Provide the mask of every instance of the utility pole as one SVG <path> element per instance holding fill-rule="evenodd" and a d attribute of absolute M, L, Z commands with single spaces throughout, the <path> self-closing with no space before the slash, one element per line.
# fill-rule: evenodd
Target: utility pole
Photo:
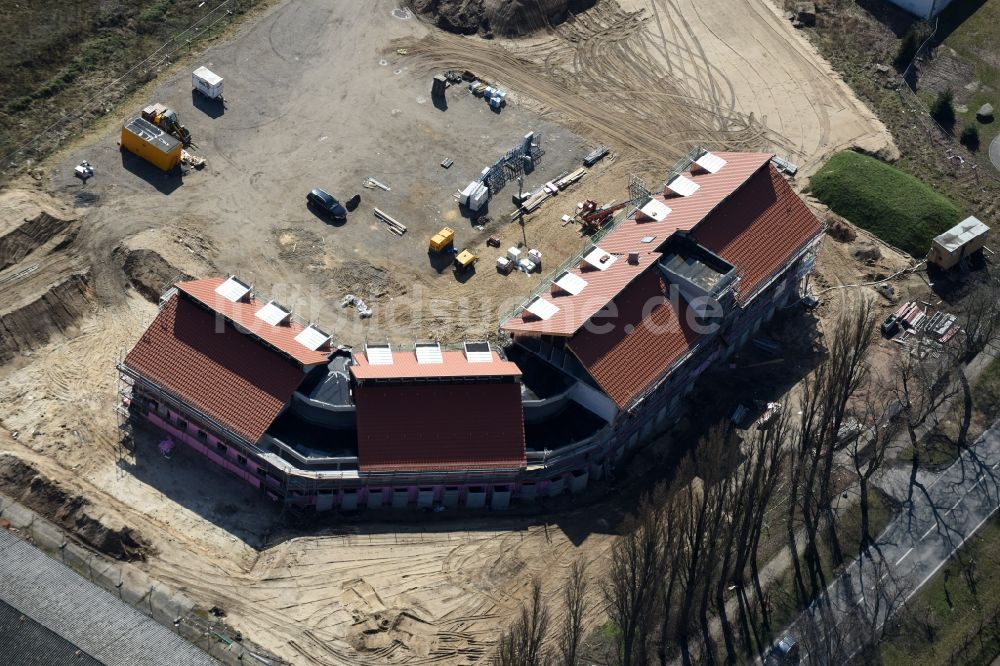
<path fill-rule="evenodd" d="M 518 198 L 519 223 L 521 228 L 522 234 L 523 246 L 527 247 L 524 216 L 523 199 L 523 173 L 519 173 L 518 178 L 519 187 Z"/>

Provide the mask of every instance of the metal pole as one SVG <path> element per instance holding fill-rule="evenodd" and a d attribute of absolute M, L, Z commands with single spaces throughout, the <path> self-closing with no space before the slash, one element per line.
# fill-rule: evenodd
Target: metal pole
<path fill-rule="evenodd" d="M 523 173 L 519 173 L 518 177 L 519 187 L 518 199 L 519 213 L 519 222 L 522 233 L 522 239 L 524 247 L 528 247 L 526 237 L 523 202 Z"/>

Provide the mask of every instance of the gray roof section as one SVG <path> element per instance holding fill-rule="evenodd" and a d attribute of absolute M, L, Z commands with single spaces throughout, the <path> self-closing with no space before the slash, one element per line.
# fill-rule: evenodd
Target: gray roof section
<path fill-rule="evenodd" d="M 0 530 L 0 600 L 67 642 L 73 644 L 97 663 L 107 666 L 131 666 L 138 663 L 147 666 L 219 666 L 219 662 L 155 621 L 86 580 L 75 572 L 5 530 Z M 47 649 L 59 649 L 55 642 L 50 642 Z"/>
<path fill-rule="evenodd" d="M 954 227 L 936 237 L 934 241 L 939 245 L 950 252 L 958 249 L 970 241 L 979 236 L 989 232 L 989 227 L 974 216 L 970 216 Z"/>
<path fill-rule="evenodd" d="M 5 602 L 0 601 L 0 645 L 2 649 L 0 656 L 0 663 L 22 666 L 50 666 L 58 664 L 72 664 L 76 666 L 101 666 L 101 663 L 58 635 L 23 614 Z"/>

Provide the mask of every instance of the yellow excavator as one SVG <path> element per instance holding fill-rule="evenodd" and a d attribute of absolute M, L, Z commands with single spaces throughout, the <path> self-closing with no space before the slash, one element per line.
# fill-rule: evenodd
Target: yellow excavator
<path fill-rule="evenodd" d="M 191 135 L 188 129 L 182 125 L 180 123 L 176 112 L 162 104 L 157 103 L 145 107 L 142 111 L 142 118 L 154 124 L 173 136 L 181 142 L 184 148 L 189 147 L 192 142 Z"/>

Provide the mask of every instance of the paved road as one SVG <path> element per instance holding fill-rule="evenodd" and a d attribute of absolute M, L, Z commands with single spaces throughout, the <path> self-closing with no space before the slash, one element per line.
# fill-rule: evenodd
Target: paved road
<path fill-rule="evenodd" d="M 871 637 L 877 635 L 888 615 L 895 611 L 940 569 L 955 552 L 1000 506 L 1000 424 L 1000 419 L 949 468 L 925 483 L 918 477 L 911 482 L 910 474 L 901 468 L 886 475 L 879 485 L 905 503 L 901 515 L 891 523 L 878 539 L 881 555 L 856 561 L 830 585 L 825 595 L 800 616 L 790 629 L 800 640 L 805 664 L 842 664 L 864 647 Z"/>

